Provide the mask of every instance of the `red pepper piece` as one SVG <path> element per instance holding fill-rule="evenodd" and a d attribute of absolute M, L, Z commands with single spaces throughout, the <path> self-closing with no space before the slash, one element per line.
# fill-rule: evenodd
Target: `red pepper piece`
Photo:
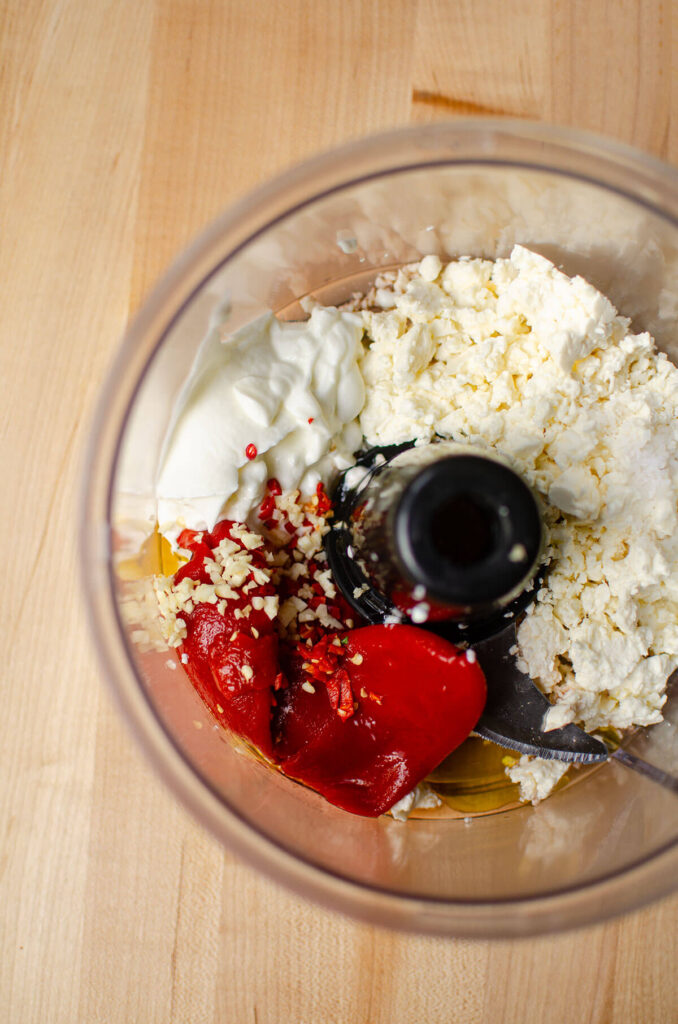
<path fill-rule="evenodd" d="M 183 616 L 187 629 L 187 636 L 180 649 L 186 671 L 199 695 L 213 711 L 217 700 L 211 676 L 208 654 L 211 645 L 217 637 L 227 632 L 228 626 L 224 618 L 218 612 L 214 605 L 198 604 L 192 612 Z"/>
<path fill-rule="evenodd" d="M 231 535 L 232 527 L 237 524 L 233 521 L 225 519 L 215 525 L 210 534 L 205 537 L 206 542 L 213 548 L 217 547 L 220 542 L 224 539 L 234 539 Z"/>
<path fill-rule="evenodd" d="M 281 672 L 274 626 L 262 610 L 251 610 L 246 618 L 235 619 L 235 611 L 249 605 L 254 596 L 274 593 L 273 584 L 266 584 L 227 602 L 222 614 L 215 605 L 200 604 L 183 616 L 188 632 L 180 653 L 186 656 L 185 667 L 198 693 L 221 721 L 277 762 L 284 772 L 316 789 L 336 805 L 359 814 L 376 816 L 391 806 L 464 739 L 479 717 L 486 697 L 482 670 L 444 640 L 410 626 L 368 627 L 343 635 L 325 632 L 318 623 L 303 623 L 299 630 L 302 641 L 295 652 L 285 652 Z M 188 577 L 209 583 L 204 563 L 224 537 L 232 538 L 233 522 L 225 520 L 199 541 L 197 532 L 183 539 L 191 545 L 193 558 L 175 574 L 175 582 Z M 339 594 L 328 609 L 340 622 L 354 618 L 354 613 Z M 262 557 L 256 548 L 251 560 L 258 565 Z M 321 594 L 314 594 L 313 604 L 322 604 Z M 317 494 L 329 503 L 320 484 Z"/>
<path fill-rule="evenodd" d="M 179 535 L 177 539 L 177 546 L 183 549 L 193 551 L 195 547 L 203 541 L 204 535 L 204 531 L 199 531 L 184 529 Z"/>
<path fill-rule="evenodd" d="M 234 639 L 227 638 L 224 632 L 210 645 L 209 656 L 213 677 L 217 688 L 227 701 L 233 697 L 259 690 L 266 690 L 273 685 L 278 674 L 277 651 L 277 638 L 271 634 L 255 639 L 244 633 L 238 633 Z"/>
<path fill-rule="evenodd" d="M 272 694 L 278 678 L 277 638 L 272 635 L 262 636 L 256 640 L 242 633 L 232 640 L 223 633 L 214 639 L 209 648 L 208 658 L 213 683 L 224 712 L 222 718 L 233 731 L 249 740 L 266 756 L 273 757 L 270 725 L 271 721 Z"/>
<path fill-rule="evenodd" d="M 211 583 L 211 579 L 205 568 L 204 563 L 205 558 L 213 558 L 213 551 L 203 542 L 195 542 L 192 549 L 193 553 L 191 560 L 177 570 L 173 578 L 175 585 L 179 583 L 185 578 L 189 578 L 204 583 Z"/>
<path fill-rule="evenodd" d="M 333 708 L 327 689 L 318 687 L 313 695 L 301 689 L 299 667 L 290 666 L 290 684 L 275 714 L 276 750 L 284 772 L 315 789 L 337 806 L 361 815 L 376 816 L 384 812 L 421 781 L 468 736 L 483 711 L 487 690 L 482 669 L 447 641 L 417 627 L 404 626 L 369 626 L 349 633 L 342 669 L 347 672 L 353 694 L 369 691 L 373 699 L 360 699 L 358 709 L 343 721 Z"/>
<path fill-rule="evenodd" d="M 316 493 L 318 501 L 317 506 L 317 513 L 321 515 L 331 510 L 332 506 L 331 502 L 325 491 L 322 481 L 317 484 Z"/>

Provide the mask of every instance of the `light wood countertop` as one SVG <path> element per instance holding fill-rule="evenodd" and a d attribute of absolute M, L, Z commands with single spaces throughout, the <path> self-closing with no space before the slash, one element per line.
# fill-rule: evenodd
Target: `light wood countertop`
<path fill-rule="evenodd" d="M 0 0 L 1 375 L 2 529 L 10 564 L 2 597 L 3 690 L 0 809 L 0 1020 L 17 1024 L 180 1024 L 218 1021 L 222 1024 L 406 1024 L 556 1022 L 670 1024 L 678 1020 L 677 897 L 612 923 L 557 937 L 516 942 L 445 941 L 395 934 L 345 920 L 284 892 L 224 851 L 175 803 L 143 760 L 110 704 L 85 626 L 75 553 L 76 504 L 83 449 L 97 392 L 124 326 L 155 279 L 190 238 L 232 200 L 280 170 L 320 150 L 382 128 L 464 114 L 521 116 L 601 131 L 678 164 L 678 7 L 666 0 L 52 0 Z"/>

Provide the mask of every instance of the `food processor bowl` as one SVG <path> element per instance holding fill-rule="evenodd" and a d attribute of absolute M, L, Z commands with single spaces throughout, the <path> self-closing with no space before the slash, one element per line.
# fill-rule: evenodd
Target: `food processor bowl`
<path fill-rule="evenodd" d="M 671 793 L 614 763 L 604 764 L 537 805 L 440 821 L 435 814 L 407 821 L 353 817 L 268 767 L 219 728 L 172 657 L 157 644 L 157 609 L 150 578 L 160 567 L 161 546 L 155 527 L 154 486 L 163 444 L 179 396 L 201 343 L 210 332 L 230 333 L 269 309 L 284 319 L 303 319 L 308 295 L 327 305 L 350 299 L 384 270 L 435 252 L 445 261 L 459 256 L 506 257 L 517 242 L 549 258 L 569 275 L 580 274 L 610 298 L 637 330 L 649 330 L 674 363 L 678 356 L 678 176 L 673 168 L 609 140 L 545 125 L 499 120 L 462 120 L 403 129 L 348 145 L 289 171 L 232 206 L 182 254 L 146 301 L 128 330 L 99 400 L 84 479 L 81 556 L 89 616 L 104 673 L 120 708 L 145 752 L 172 791 L 226 846 L 279 882 L 330 907 L 378 924 L 449 936 L 490 937 L 527 935 L 593 923 L 670 893 L 678 877 L 678 802 Z M 628 747 L 661 766 L 675 771 L 678 743 L 671 721 L 632 736 Z M 668 698 L 665 716 L 677 718 L 675 698 Z"/>

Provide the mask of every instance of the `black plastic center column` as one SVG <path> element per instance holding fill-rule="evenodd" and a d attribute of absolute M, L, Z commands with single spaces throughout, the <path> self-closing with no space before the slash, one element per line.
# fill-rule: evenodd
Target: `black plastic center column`
<path fill-rule="evenodd" d="M 423 586 L 432 598 L 445 604 L 463 606 L 471 611 L 507 601 L 524 587 L 527 571 L 533 568 L 540 551 L 542 531 L 539 511 L 532 492 L 518 475 L 502 462 L 478 454 L 456 454 L 444 457 L 421 470 L 405 485 L 392 516 L 394 551 L 402 573 L 412 584 Z"/>
<path fill-rule="evenodd" d="M 473 446 L 441 441 L 418 447 L 408 444 L 367 451 L 341 480 L 334 495 L 335 516 L 325 544 L 335 581 L 352 607 L 368 622 L 413 621 L 452 639 L 473 642 L 501 630 L 527 606 L 535 593 L 533 580 L 539 571 L 543 537 L 539 503 L 529 487 L 501 456 Z"/>

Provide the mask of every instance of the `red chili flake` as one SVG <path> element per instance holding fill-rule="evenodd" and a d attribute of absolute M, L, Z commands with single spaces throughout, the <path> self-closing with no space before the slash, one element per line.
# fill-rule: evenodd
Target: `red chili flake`
<path fill-rule="evenodd" d="M 199 545 L 203 539 L 203 532 L 186 529 L 182 530 L 177 539 L 177 543 L 178 547 L 188 550 L 192 550 L 193 547 Z"/>
<path fill-rule="evenodd" d="M 264 525 L 266 529 L 271 530 L 275 529 L 278 525 L 276 520 L 272 519 L 268 519 L 264 521 Z"/>
<path fill-rule="evenodd" d="M 270 478 L 267 483 L 267 488 L 270 493 L 274 495 L 278 495 L 282 494 L 282 488 L 279 482 L 276 478 Z"/>
<path fill-rule="evenodd" d="M 318 513 L 322 514 L 328 512 L 331 508 L 331 502 L 324 489 L 323 481 L 318 483 L 316 490 L 316 494 L 318 499 Z"/>
<path fill-rule="evenodd" d="M 337 676 L 332 676 L 326 680 L 326 686 L 332 710 L 339 711 L 340 695 L 340 682 Z"/>
<path fill-rule="evenodd" d="M 314 417 L 309 417 L 308 419 L 308 423 L 311 424 L 314 422 Z"/>
<path fill-rule="evenodd" d="M 261 503 L 258 514 L 260 519 L 265 520 L 270 519 L 275 508 L 275 503 L 273 495 L 269 495 Z"/>
<path fill-rule="evenodd" d="M 346 653 L 341 641 L 334 634 L 324 634 L 310 649 L 301 643 L 296 648 L 304 660 L 303 667 L 306 674 L 312 679 L 325 685 L 331 707 L 345 720 L 351 717 L 357 708 L 353 696 L 349 675 L 346 669 L 339 667 Z"/>
<path fill-rule="evenodd" d="M 289 522 L 284 522 L 284 529 L 288 534 L 293 535 L 296 533 L 296 528 L 293 524 Z"/>
<path fill-rule="evenodd" d="M 258 452 L 256 447 L 252 442 L 246 446 L 245 453 L 246 457 L 250 460 L 256 459 Z"/>
<path fill-rule="evenodd" d="M 337 712 L 341 718 L 345 720 L 351 717 L 354 712 L 354 705 L 353 696 L 350 683 L 350 679 L 345 669 L 340 669 L 336 674 L 336 678 L 340 685 L 340 698 L 339 705 Z"/>
<path fill-rule="evenodd" d="M 351 521 L 358 523 L 364 516 L 366 509 L 367 502 L 364 502 L 357 506 L 351 515 Z"/>

